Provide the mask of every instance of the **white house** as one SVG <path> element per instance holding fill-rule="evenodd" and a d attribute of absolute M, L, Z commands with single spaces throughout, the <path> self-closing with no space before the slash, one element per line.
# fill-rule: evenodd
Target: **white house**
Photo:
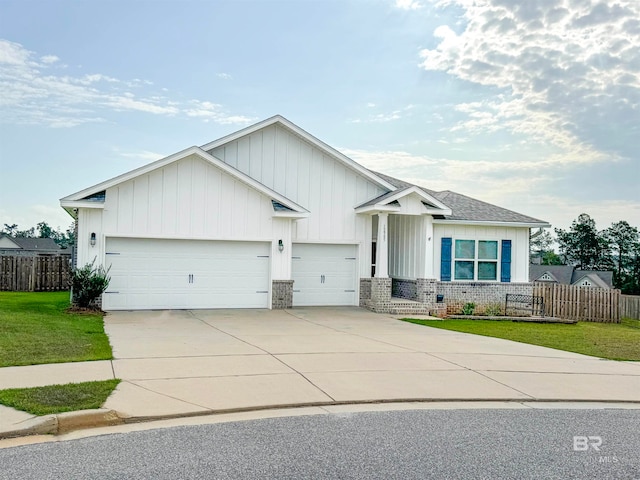
<path fill-rule="evenodd" d="M 283 308 L 314 305 L 360 305 L 384 312 L 420 305 L 427 311 L 435 305 L 438 293 L 449 303 L 473 287 L 496 295 L 529 285 L 529 229 L 549 226 L 545 222 L 451 192 L 434 192 L 366 169 L 281 116 L 275 116 L 205 145 L 190 148 L 61 199 L 61 204 L 77 221 L 77 266 L 94 260 L 110 268 L 111 283 L 101 302 L 105 310 L 213 308 Z"/>

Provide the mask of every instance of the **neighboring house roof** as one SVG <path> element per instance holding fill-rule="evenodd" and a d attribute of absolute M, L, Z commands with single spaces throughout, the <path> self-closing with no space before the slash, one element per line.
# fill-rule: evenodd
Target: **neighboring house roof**
<path fill-rule="evenodd" d="M 444 191 L 438 192 L 422 187 L 417 186 L 422 190 L 442 203 L 451 209 L 451 214 L 433 218 L 444 222 L 461 222 L 468 223 L 472 222 L 491 223 L 515 223 L 528 225 L 534 227 L 541 227 L 550 226 L 547 222 L 478 200 L 472 198 L 452 191 Z M 398 188 L 408 188 L 415 185 L 377 172 L 373 172 L 388 181 Z"/>
<path fill-rule="evenodd" d="M 570 265 L 537 265 L 531 264 L 529 268 L 529 275 L 530 281 L 538 281 L 546 272 L 550 275 L 560 284 L 568 285 L 572 283 L 572 278 L 574 270 L 574 267 Z"/>
<path fill-rule="evenodd" d="M 586 277 L 590 279 L 598 286 L 602 288 L 613 288 L 613 271 L 604 271 L 582 270 L 575 270 L 572 277 L 571 284 L 575 284 L 579 283 Z"/>
<path fill-rule="evenodd" d="M 26 250 L 40 252 L 58 252 L 63 249 L 58 246 L 52 238 L 36 238 L 16 237 L 12 237 L 6 234 L 0 234 L 1 239 L 2 238 L 8 239 L 16 245 L 16 249 Z"/>
<path fill-rule="evenodd" d="M 597 287 L 604 288 L 613 288 L 613 271 L 580 270 L 570 265 L 540 265 L 530 264 L 529 275 L 530 281 L 550 281 L 541 279 L 546 273 L 553 278 L 553 281 L 559 284 L 570 285 L 579 284 L 585 277 L 591 280 Z"/>

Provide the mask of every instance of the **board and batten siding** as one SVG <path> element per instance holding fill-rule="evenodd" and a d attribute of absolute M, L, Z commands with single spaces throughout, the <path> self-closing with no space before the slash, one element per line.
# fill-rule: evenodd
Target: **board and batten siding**
<path fill-rule="evenodd" d="M 511 256 L 511 275 L 510 282 L 529 282 L 528 274 L 529 258 L 529 228 L 523 227 L 477 226 L 433 224 L 433 245 L 435 274 L 440 281 L 440 271 L 441 245 L 443 237 L 450 237 L 454 240 L 497 240 L 500 249 L 501 240 L 511 240 L 512 249 Z M 498 271 L 498 281 L 500 278 L 500 271 Z"/>
<path fill-rule="evenodd" d="M 271 199 L 198 157 L 190 156 L 141 176 L 107 189 L 104 209 L 80 209 L 78 253 L 79 266 L 96 258 L 104 258 L 104 236 L 114 236 L 158 238 L 273 241 L 276 234 L 290 243 L 289 219 L 274 219 Z M 87 240 L 91 232 L 96 232 L 97 245 L 92 248 Z M 274 227 L 276 220 L 287 225 Z"/>
<path fill-rule="evenodd" d="M 271 125 L 249 135 L 211 150 L 211 154 L 309 210 L 311 214 L 309 218 L 296 221 L 294 227 L 294 241 L 328 241 L 332 242 L 362 240 L 365 232 L 364 217 L 356 216 L 353 208 L 387 191 L 370 181 L 335 158 L 304 140 L 284 127 L 277 125 Z"/>
<path fill-rule="evenodd" d="M 366 215 L 356 215 L 354 210 L 356 206 L 383 194 L 385 190 L 324 151 L 312 145 L 283 126 L 271 125 L 244 137 L 213 149 L 209 153 L 307 209 L 310 213 L 309 217 L 292 223 L 292 242 L 299 242 L 360 244 L 360 271 L 362 276 L 370 276 L 371 236 L 371 217 Z"/>
<path fill-rule="evenodd" d="M 389 239 L 389 277 L 407 279 L 426 278 L 425 270 L 427 247 L 426 224 L 427 220 L 425 216 L 407 215 L 395 215 L 391 214 L 388 221 Z"/>

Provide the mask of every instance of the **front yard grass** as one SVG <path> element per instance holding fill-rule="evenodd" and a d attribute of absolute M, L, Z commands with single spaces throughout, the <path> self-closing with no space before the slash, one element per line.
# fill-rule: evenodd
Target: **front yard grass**
<path fill-rule="evenodd" d="M 84 361 L 112 359 L 112 351 L 108 339 L 104 332 L 102 315 L 90 314 L 66 313 L 69 306 L 69 292 L 61 292 L 0 292 L 0 367 L 52 363 Z"/>
<path fill-rule="evenodd" d="M 77 383 L 28 388 L 0 390 L 0 404 L 36 415 L 46 415 L 86 409 L 96 409 L 101 407 L 121 380 L 112 380 Z"/>
<path fill-rule="evenodd" d="M 408 322 L 443 329 L 505 339 L 567 351 L 614 360 L 640 361 L 640 320 L 624 319 L 620 324 L 614 324 L 587 322 L 579 322 L 575 324 L 542 324 L 522 322 L 479 320 L 427 320 L 403 319 Z"/>

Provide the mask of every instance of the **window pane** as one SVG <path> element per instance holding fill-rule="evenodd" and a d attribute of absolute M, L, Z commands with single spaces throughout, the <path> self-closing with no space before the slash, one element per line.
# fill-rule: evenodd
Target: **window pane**
<path fill-rule="evenodd" d="M 498 259 L 498 241 L 479 241 L 478 248 L 478 259 Z"/>
<path fill-rule="evenodd" d="M 478 262 L 478 280 L 497 280 L 497 262 Z"/>
<path fill-rule="evenodd" d="M 474 261 L 455 261 L 455 280 L 474 280 Z"/>
<path fill-rule="evenodd" d="M 475 240 L 456 240 L 455 245 L 455 258 L 466 258 L 475 259 Z"/>

